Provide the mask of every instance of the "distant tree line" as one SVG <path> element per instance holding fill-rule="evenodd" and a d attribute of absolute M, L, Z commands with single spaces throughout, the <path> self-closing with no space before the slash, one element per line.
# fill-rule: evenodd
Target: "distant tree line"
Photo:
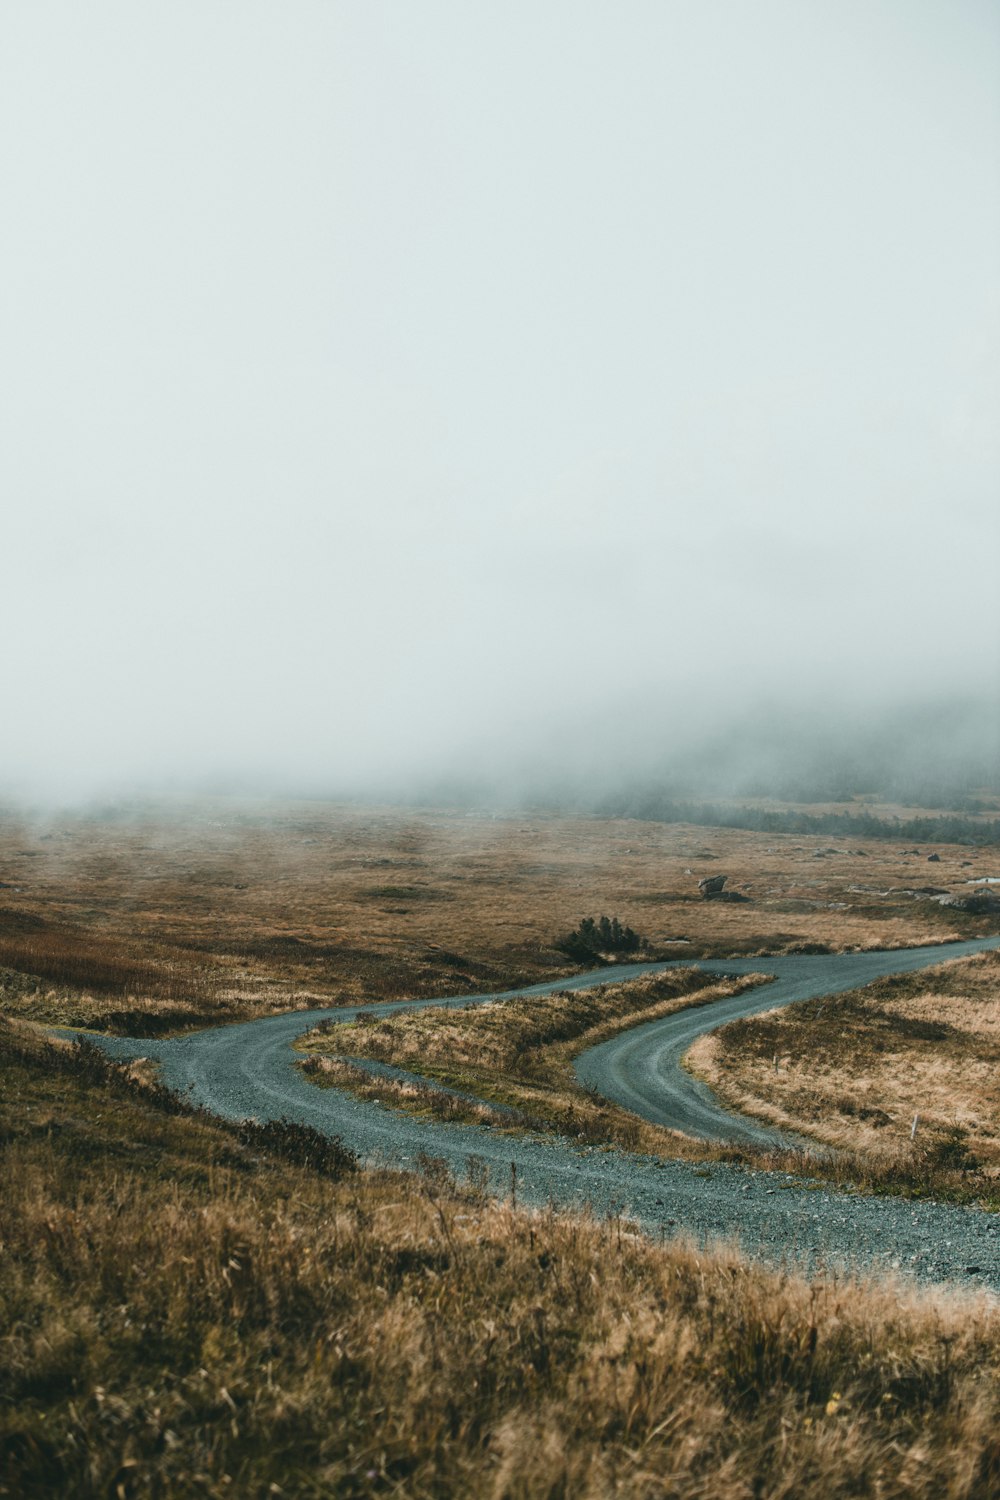
<path fill-rule="evenodd" d="M 617 917 L 609 918 L 603 915 L 597 920 L 589 917 L 582 919 L 577 928 L 558 941 L 556 946 L 574 961 L 585 962 L 599 961 L 604 955 L 621 955 L 635 953 L 646 947 L 646 940 L 640 937 L 631 927 L 622 925 Z"/>
<path fill-rule="evenodd" d="M 809 812 L 761 807 L 732 807 L 706 803 L 675 802 L 652 795 L 604 802 L 598 810 L 604 816 L 633 817 L 649 821 L 735 828 L 769 833 L 881 839 L 917 843 L 941 842 L 980 846 L 1000 845 L 1000 820 L 980 821 L 954 813 L 915 818 L 881 817 L 866 811 Z"/>

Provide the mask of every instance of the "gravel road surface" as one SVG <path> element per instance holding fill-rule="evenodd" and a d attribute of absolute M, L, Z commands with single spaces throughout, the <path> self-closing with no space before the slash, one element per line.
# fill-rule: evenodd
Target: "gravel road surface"
<path fill-rule="evenodd" d="M 812 1270 L 888 1269 L 929 1281 L 955 1280 L 1000 1291 L 1000 1217 L 972 1208 L 840 1192 L 819 1183 L 718 1164 L 702 1166 L 581 1145 L 557 1135 L 513 1136 L 482 1127 L 420 1120 L 309 1082 L 296 1065 L 293 1041 L 324 1018 L 349 1019 L 354 1008 L 295 1012 L 207 1030 L 174 1040 L 91 1038 L 117 1059 L 150 1057 L 159 1063 L 163 1083 L 224 1117 L 291 1118 L 338 1136 L 370 1163 L 413 1168 L 422 1152 L 445 1160 L 460 1178 L 474 1156 L 488 1167 L 495 1192 L 509 1191 L 513 1167 L 519 1199 L 540 1205 L 589 1206 L 599 1215 L 623 1213 L 654 1234 L 691 1234 L 701 1245 L 725 1239 L 767 1262 Z M 579 1078 L 648 1119 L 711 1138 L 774 1139 L 774 1133 L 725 1111 L 706 1088 L 685 1074 L 679 1059 L 697 1036 L 738 1017 L 799 1000 L 850 990 L 882 975 L 911 971 L 1000 945 L 999 938 L 885 952 L 707 961 L 696 966 L 717 974 L 774 973 L 774 983 L 639 1027 L 581 1055 L 576 1064 Z M 375 1015 L 441 1003 L 453 1007 L 489 1003 L 519 995 L 588 988 L 690 963 L 620 966 L 505 993 L 436 1001 L 386 1003 L 362 1007 Z"/>

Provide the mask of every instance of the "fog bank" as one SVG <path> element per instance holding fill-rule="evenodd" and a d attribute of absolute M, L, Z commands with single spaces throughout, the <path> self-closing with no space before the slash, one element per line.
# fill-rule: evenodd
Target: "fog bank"
<path fill-rule="evenodd" d="M 783 0 L 468 6 L 456 3 L 36 4 L 0 17 L 0 151 L 7 225 L 0 323 L 0 454 L 5 620 L 0 645 L 0 794 L 57 799 L 203 785 L 402 795 L 465 786 L 498 799 L 655 780 L 732 792 L 830 782 L 981 783 L 998 765 L 1000 480 L 1000 10 L 979 0 Z"/>

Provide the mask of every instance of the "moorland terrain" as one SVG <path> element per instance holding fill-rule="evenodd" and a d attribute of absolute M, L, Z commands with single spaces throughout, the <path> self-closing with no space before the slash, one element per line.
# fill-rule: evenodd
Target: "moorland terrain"
<path fill-rule="evenodd" d="M 670 958 L 752 955 L 809 949 L 892 948 L 980 935 L 992 930 L 991 918 L 940 905 L 940 894 L 969 892 L 971 880 L 994 873 L 998 850 L 989 844 L 933 842 L 918 846 L 888 837 L 831 844 L 828 837 L 540 814 L 501 816 L 300 802 L 278 806 L 214 801 L 171 808 L 139 807 L 29 821 L 10 812 L 0 819 L 0 982 L 4 1009 L 25 1018 L 147 1035 L 296 1008 L 500 990 L 578 970 L 557 944 L 583 917 L 614 914 L 649 941 L 649 955 Z M 739 901 L 705 901 L 697 882 L 720 873 Z M 965 819 L 962 826 L 989 838 L 990 823 Z"/>
<path fill-rule="evenodd" d="M 302 804 L 273 808 L 207 804 L 45 820 L 5 817 L 0 842 L 0 1127 L 4 1172 L 0 1211 L 0 1495 L 407 1495 L 751 1497 L 981 1497 L 1000 1490 L 1000 1324 L 993 1299 L 967 1291 L 772 1272 L 726 1249 L 651 1239 L 623 1220 L 531 1211 L 489 1198 L 472 1162 L 462 1182 L 428 1158 L 417 1173 L 361 1170 L 346 1151 L 305 1129 L 228 1124 L 191 1109 L 142 1072 L 47 1035 L 47 1022 L 149 1036 L 292 1009 L 468 993 L 574 973 L 560 940 L 585 916 L 614 912 L 664 958 L 924 944 L 996 931 L 995 918 L 939 902 L 994 874 L 996 846 L 829 837 L 618 820 L 508 817 Z M 987 1074 L 997 966 L 986 959 L 842 1002 L 865 1036 L 845 1040 L 812 1008 L 786 1025 L 821 1027 L 823 1115 L 838 1101 L 836 1146 L 872 1152 L 888 1128 L 841 1106 L 867 1108 L 880 1056 L 942 1076 L 929 1138 L 952 1106 L 968 1131 L 940 1183 L 968 1182 L 991 1169 Z M 706 999 L 706 978 L 676 971 L 607 999 L 604 1016 L 585 1015 L 581 997 L 554 997 L 561 1014 L 493 1010 L 480 1035 L 485 1061 L 499 1066 L 513 1049 L 566 1082 L 569 1052 L 551 1030 L 625 1026 L 640 1011 Z M 767 1033 L 716 1054 L 719 1087 L 755 1107 L 807 1125 L 794 1041 Z M 697 881 L 720 872 L 743 901 L 705 900 Z M 874 1104 L 897 1125 L 912 1103 L 886 1085 Z M 974 1097 L 960 1096 L 965 1033 L 975 1040 Z M 933 1012 L 956 1005 L 943 1035 L 928 1036 Z M 596 1130 L 630 1127 L 610 1112 Z"/>
<path fill-rule="evenodd" d="M 1000 1315 L 994 1298 L 820 1275 L 808 1281 L 681 1240 L 656 1242 L 621 1220 L 520 1210 L 486 1198 L 476 1177 L 455 1184 L 429 1160 L 420 1174 L 355 1170 L 345 1155 L 302 1132 L 236 1127 L 190 1111 L 95 1054 L 41 1042 L 23 1022 L 0 1026 L 3 1192 L 0 1196 L 0 1495 L 19 1497 L 486 1495 L 501 1500 L 670 1494 L 680 1500 L 870 1496 L 885 1500 L 970 1500 L 995 1495 L 1000 1481 Z"/>

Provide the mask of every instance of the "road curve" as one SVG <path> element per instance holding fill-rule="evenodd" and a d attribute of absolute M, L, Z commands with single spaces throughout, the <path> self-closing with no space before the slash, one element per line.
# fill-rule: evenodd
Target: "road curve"
<path fill-rule="evenodd" d="M 709 1168 L 586 1146 L 559 1136 L 514 1136 L 481 1127 L 420 1120 L 309 1082 L 297 1066 L 293 1040 L 325 1018 L 349 1019 L 357 1007 L 296 1012 L 203 1031 L 176 1040 L 94 1037 L 115 1058 L 151 1057 L 159 1063 L 163 1082 L 223 1117 L 291 1118 L 339 1136 L 369 1162 L 410 1168 L 423 1152 L 443 1159 L 461 1176 L 473 1155 L 488 1167 L 496 1191 L 503 1191 L 515 1170 L 521 1200 L 629 1214 L 651 1230 L 671 1234 L 687 1231 L 701 1243 L 723 1238 L 772 1263 L 850 1268 L 891 1267 L 927 1280 L 967 1279 L 1000 1293 L 1000 1216 L 944 1204 L 865 1198 L 775 1174 L 716 1164 Z M 795 956 L 703 962 L 697 966 L 715 974 L 774 973 L 774 982 L 746 993 L 649 1023 L 581 1055 L 576 1065 L 580 1079 L 650 1120 L 714 1138 L 774 1139 L 763 1128 L 729 1113 L 680 1067 L 680 1058 L 695 1037 L 735 1018 L 799 1000 L 846 991 L 873 980 L 1000 946 L 999 937 L 938 946 L 873 953 Z M 375 1014 L 442 1004 L 457 1007 L 616 982 L 686 963 L 625 965 L 504 993 L 358 1007 Z"/>
<path fill-rule="evenodd" d="M 747 1142 L 766 1145 L 803 1144 L 789 1136 L 725 1109 L 707 1086 L 690 1076 L 681 1063 L 695 1039 L 734 1020 L 796 1002 L 847 992 L 887 975 L 913 971 L 1000 945 L 1000 938 L 905 950 L 819 955 L 785 955 L 763 959 L 709 962 L 701 966 L 728 976 L 762 971 L 775 976 L 771 983 L 701 1008 L 693 1007 L 631 1029 L 579 1055 L 574 1066 L 581 1083 L 651 1122 L 708 1140 Z"/>

